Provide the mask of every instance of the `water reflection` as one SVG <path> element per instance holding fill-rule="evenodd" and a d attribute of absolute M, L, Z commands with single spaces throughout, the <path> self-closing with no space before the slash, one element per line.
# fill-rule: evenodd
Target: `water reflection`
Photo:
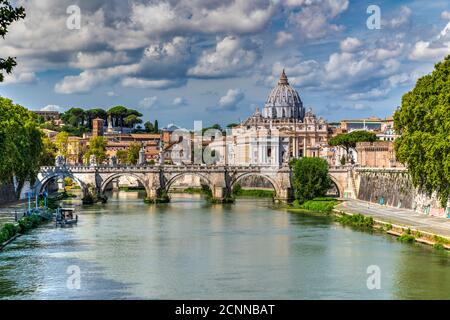
<path fill-rule="evenodd" d="M 0 298 L 21 299 L 187 299 L 328 299 L 449 298 L 450 286 L 448 253 L 439 254 L 421 246 L 410 246 L 401 244 L 389 237 L 369 234 L 340 227 L 328 217 L 287 213 L 271 209 L 267 200 L 243 200 L 233 205 L 209 205 L 198 195 L 175 195 L 169 205 L 150 206 L 143 203 L 143 194 L 135 191 L 110 194 L 108 204 L 77 208 L 80 218 L 79 226 L 67 229 L 56 229 L 52 226 L 43 227 L 21 238 L 0 255 Z M 379 265 L 382 271 L 382 290 L 367 290 L 367 268 L 371 265 Z M 72 265 L 79 266 L 82 272 L 81 291 L 67 289 L 67 268 Z"/>

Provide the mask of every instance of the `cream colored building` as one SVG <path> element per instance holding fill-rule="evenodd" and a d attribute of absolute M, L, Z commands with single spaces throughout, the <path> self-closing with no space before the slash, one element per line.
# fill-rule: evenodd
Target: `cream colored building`
<path fill-rule="evenodd" d="M 240 125 L 229 130 L 226 136 L 211 143 L 210 148 L 216 151 L 216 163 L 232 165 L 275 165 L 279 166 L 288 163 L 290 159 L 302 157 L 320 157 L 327 159 L 328 155 L 327 144 L 329 133 L 328 125 L 324 119 L 316 117 L 312 110 L 306 112 L 298 92 L 290 85 L 284 70 L 277 85 L 273 90 L 272 90 L 262 111 L 257 108 L 254 114 Z"/>

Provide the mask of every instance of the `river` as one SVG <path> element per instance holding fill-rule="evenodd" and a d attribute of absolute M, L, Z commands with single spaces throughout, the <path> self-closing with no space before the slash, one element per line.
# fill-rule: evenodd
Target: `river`
<path fill-rule="evenodd" d="M 52 225 L 43 226 L 20 238 L 0 253 L 0 299 L 438 299 L 450 299 L 450 254 L 417 244 L 413 245 L 400 243 L 393 237 L 354 230 L 340 226 L 329 217 L 311 214 L 288 213 L 272 209 L 268 200 L 242 199 L 233 205 L 210 205 L 198 195 L 176 195 L 169 205 L 150 206 L 143 203 L 141 194 L 137 192 L 119 192 L 111 195 L 108 204 L 77 208 L 80 219 L 78 226 L 58 230 Z M 371 265 L 380 271 L 380 289 L 368 290 L 367 280 L 371 275 L 366 272 Z"/>

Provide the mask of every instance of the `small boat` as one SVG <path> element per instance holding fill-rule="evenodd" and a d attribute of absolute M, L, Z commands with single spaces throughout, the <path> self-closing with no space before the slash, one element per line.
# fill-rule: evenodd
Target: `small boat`
<path fill-rule="evenodd" d="M 57 209 L 56 218 L 56 226 L 64 227 L 67 226 L 76 225 L 78 222 L 78 215 L 75 215 L 75 209 L 71 208 L 59 208 Z"/>

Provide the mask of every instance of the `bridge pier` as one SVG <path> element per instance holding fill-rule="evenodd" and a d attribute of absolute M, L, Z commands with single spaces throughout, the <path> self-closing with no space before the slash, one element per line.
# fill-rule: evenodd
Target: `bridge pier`
<path fill-rule="evenodd" d="M 153 204 L 164 203 L 168 203 L 170 202 L 170 198 L 167 191 L 161 188 L 156 188 L 152 187 L 145 190 L 147 190 L 147 196 L 145 200 L 146 203 Z"/>
<path fill-rule="evenodd" d="M 274 198 L 275 203 L 282 204 L 288 204 L 292 201 L 293 197 L 293 193 L 291 188 L 286 188 L 288 189 L 277 190 L 275 200 Z"/>
<path fill-rule="evenodd" d="M 112 181 L 112 190 L 116 192 L 120 190 L 119 181 L 119 179 L 116 179 Z"/>

